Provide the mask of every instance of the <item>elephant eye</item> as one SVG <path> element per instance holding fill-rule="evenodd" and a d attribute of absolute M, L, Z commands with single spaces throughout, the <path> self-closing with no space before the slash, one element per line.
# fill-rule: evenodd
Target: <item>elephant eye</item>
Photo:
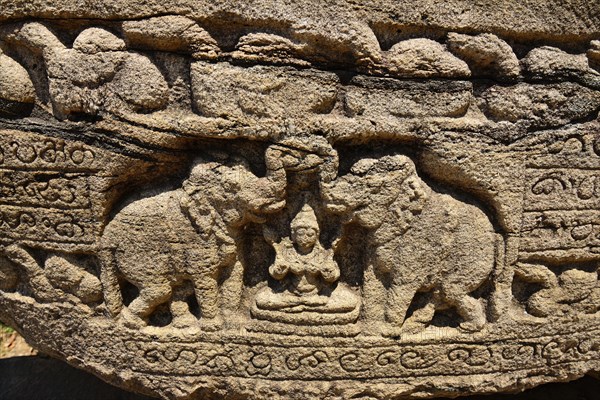
<path fill-rule="evenodd" d="M 233 192 L 237 190 L 238 189 L 238 185 L 234 184 L 236 183 L 232 181 L 226 181 L 224 182 L 223 183 L 223 188 L 228 192 Z"/>

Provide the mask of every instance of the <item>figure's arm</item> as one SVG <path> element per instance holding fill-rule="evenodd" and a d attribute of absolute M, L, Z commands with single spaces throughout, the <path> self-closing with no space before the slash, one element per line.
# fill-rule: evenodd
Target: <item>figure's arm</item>
<path fill-rule="evenodd" d="M 333 250 L 327 250 L 327 254 L 322 267 L 320 271 L 322 277 L 326 282 L 331 283 L 335 282 L 339 279 L 340 275 L 340 271 L 339 267 L 333 258 Z"/>
<path fill-rule="evenodd" d="M 337 251 L 337 247 L 338 248 L 341 241 L 342 235 L 342 227 L 341 227 L 337 229 L 335 233 L 335 238 L 332 242 L 331 247 L 332 252 L 333 252 Z"/>
<path fill-rule="evenodd" d="M 289 270 L 289 266 L 281 255 L 284 249 L 292 245 L 290 240 L 288 238 L 284 238 L 280 241 L 271 243 L 275 251 L 276 255 L 274 264 L 269 267 L 269 273 L 273 278 L 277 280 L 281 280 L 288 274 Z"/>
<path fill-rule="evenodd" d="M 272 190 L 277 193 L 283 196 L 285 192 L 285 188 L 287 184 L 286 173 L 281 150 L 274 146 L 270 146 L 265 153 L 265 163 L 267 171 L 266 175 Z"/>
<path fill-rule="evenodd" d="M 329 153 L 324 157 L 325 161 L 319 168 L 319 172 L 320 182 L 327 183 L 332 182 L 337 176 L 339 165 L 339 157 L 336 149 L 330 148 L 327 153 Z"/>
<path fill-rule="evenodd" d="M 287 264 L 278 262 L 276 261 L 274 264 L 269 267 L 269 272 L 272 277 L 277 280 L 282 280 L 287 274 L 289 270 L 289 266 Z"/>

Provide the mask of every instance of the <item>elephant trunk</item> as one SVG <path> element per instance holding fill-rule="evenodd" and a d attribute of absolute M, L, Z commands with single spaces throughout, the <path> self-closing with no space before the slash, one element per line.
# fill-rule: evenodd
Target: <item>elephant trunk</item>
<path fill-rule="evenodd" d="M 255 202 L 260 199 L 262 203 L 259 208 L 261 212 L 269 213 L 277 211 L 285 206 L 285 197 L 287 182 L 287 174 L 281 158 L 281 152 L 268 148 L 265 155 L 267 170 L 265 178 L 259 178 L 257 181 L 257 187 L 259 195 L 255 200 Z"/>
<path fill-rule="evenodd" d="M 112 317 L 117 317 L 123 308 L 123 300 L 117 275 L 116 262 L 113 251 L 110 249 L 103 249 L 99 251 L 98 255 L 101 265 L 101 272 L 100 276 L 104 294 L 106 308 Z"/>
<path fill-rule="evenodd" d="M 350 196 L 355 196 L 357 193 L 351 185 L 342 178 L 338 178 L 336 181 L 330 182 L 320 182 L 320 188 L 321 194 L 325 202 L 325 206 L 328 211 L 338 215 L 343 214 L 350 213 L 357 207 L 353 207 L 350 203 Z"/>

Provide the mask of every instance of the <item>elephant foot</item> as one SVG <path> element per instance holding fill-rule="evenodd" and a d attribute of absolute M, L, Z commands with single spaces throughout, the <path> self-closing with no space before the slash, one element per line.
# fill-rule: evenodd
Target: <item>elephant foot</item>
<path fill-rule="evenodd" d="M 401 327 L 405 320 L 404 315 L 402 315 L 395 310 L 390 308 L 389 308 L 385 310 L 385 318 L 386 322 L 393 326 Z"/>
<path fill-rule="evenodd" d="M 470 333 L 481 331 L 487 323 L 486 315 L 482 304 L 480 301 L 469 296 L 462 296 L 457 295 L 455 290 L 454 295 L 448 298 L 459 298 L 456 302 L 456 309 L 459 315 L 463 318 L 463 322 L 459 326 L 459 330 Z"/>
<path fill-rule="evenodd" d="M 171 326 L 178 329 L 183 329 L 192 327 L 196 327 L 198 322 L 198 318 L 193 315 L 190 311 L 187 302 L 181 300 L 173 299 L 170 305 L 171 312 L 172 318 Z M 176 292 L 176 295 L 181 294 Z"/>
<path fill-rule="evenodd" d="M 552 312 L 556 312 L 560 306 L 558 302 L 554 300 L 555 298 L 560 299 L 560 297 L 558 294 L 554 297 L 551 295 L 555 294 L 550 292 L 550 296 L 547 289 L 546 291 L 542 291 L 532 295 L 527 304 L 527 312 L 532 315 L 536 317 L 545 318 L 552 314 Z"/>
<path fill-rule="evenodd" d="M 485 325 L 485 321 L 481 322 L 482 321 L 468 321 L 460 324 L 459 327 L 460 330 L 466 333 L 472 333 L 481 331 Z"/>
<path fill-rule="evenodd" d="M 198 323 L 198 319 L 191 314 L 187 314 L 187 315 L 178 316 L 174 317 L 172 323 L 170 324 L 174 327 L 178 329 L 183 329 L 191 327 Z"/>
<path fill-rule="evenodd" d="M 218 316 L 219 317 L 207 318 L 201 318 L 199 322 L 199 327 L 200 325 L 201 330 L 210 332 L 217 331 L 221 329 L 223 324 L 223 320 L 222 317 Z"/>
<path fill-rule="evenodd" d="M 375 332 L 380 331 L 378 332 L 381 336 L 385 337 L 398 340 L 404 335 L 406 334 L 401 327 L 395 324 L 384 323 L 379 326 L 379 329 L 373 331 Z"/>
<path fill-rule="evenodd" d="M 65 300 L 65 296 L 51 285 L 45 276 L 40 275 L 30 278 L 30 284 L 34 292 L 34 297 L 40 301 L 51 302 L 57 302 Z"/>
<path fill-rule="evenodd" d="M 410 317 L 406 319 L 403 325 L 403 332 L 410 334 L 415 334 L 424 331 L 429 325 L 433 319 L 435 314 L 436 308 L 436 302 L 429 300 L 423 307 L 415 309 Z"/>
<path fill-rule="evenodd" d="M 416 321 L 407 320 L 403 325 L 402 328 L 402 333 L 407 334 L 416 334 L 423 331 L 427 328 L 427 324 L 423 322 L 414 320 Z"/>
<path fill-rule="evenodd" d="M 121 311 L 119 322 L 125 326 L 132 329 L 139 329 L 144 327 L 148 324 L 141 318 L 133 313 L 126 307 Z"/>

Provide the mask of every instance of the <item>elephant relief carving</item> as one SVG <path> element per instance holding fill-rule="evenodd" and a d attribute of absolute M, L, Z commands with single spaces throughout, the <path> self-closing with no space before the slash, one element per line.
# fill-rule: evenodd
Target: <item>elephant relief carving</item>
<path fill-rule="evenodd" d="M 176 304 L 178 289 L 183 285 L 192 286 L 200 311 L 201 324 L 207 327 L 218 326 L 221 318 L 218 298 L 220 277 L 224 270 L 241 267 L 237 252 L 237 245 L 245 225 L 251 222 L 264 223 L 264 215 L 278 211 L 285 206 L 286 173 L 280 151 L 271 146 L 265 153 L 267 172 L 264 177 L 258 177 L 251 172 L 245 160 L 229 158 L 219 162 L 197 159 L 181 188 L 132 202 L 117 213 L 105 228 L 100 244 L 101 278 L 104 286 L 106 307 L 114 317 L 120 316 L 125 324 L 132 327 L 146 326 L 149 317 L 159 305 L 170 302 L 173 324 L 183 311 Z M 139 294 L 125 308 L 120 284 L 124 279 L 138 288 Z M 241 296 L 242 285 L 240 281 L 237 296 Z M 231 297 L 227 302 L 236 302 Z"/>
<path fill-rule="evenodd" d="M 66 46 L 45 25 L 35 22 L 25 24 L 16 33 L 16 40 L 35 54 L 41 55 L 47 68 L 50 95 L 54 114 L 58 118 L 63 119 L 78 115 L 97 115 L 103 109 L 113 113 L 149 111 L 154 111 L 164 107 L 168 99 L 168 84 L 160 71 L 148 57 L 140 53 L 127 51 L 125 41 L 105 29 L 96 27 L 88 28 L 79 33 L 70 48 Z"/>
<path fill-rule="evenodd" d="M 338 177 L 333 182 L 321 182 L 321 190 L 328 211 L 343 215 L 345 223 L 353 223 L 366 228 L 370 262 L 376 274 L 388 280 L 385 309 L 385 319 L 395 327 L 400 327 L 405 323 L 408 311 L 418 291 L 430 294 L 430 301 L 412 314 L 422 326 L 431 322 L 437 309 L 454 308 L 461 318 L 460 328 L 466 331 L 480 331 L 486 323 L 486 316 L 482 302 L 470 295 L 487 280 L 493 270 L 495 259 L 495 234 L 489 218 L 476 206 L 462 202 L 448 195 L 435 192 L 417 175 L 414 163 L 405 155 L 392 155 L 374 159 L 363 159 L 354 164 L 348 174 Z"/>

